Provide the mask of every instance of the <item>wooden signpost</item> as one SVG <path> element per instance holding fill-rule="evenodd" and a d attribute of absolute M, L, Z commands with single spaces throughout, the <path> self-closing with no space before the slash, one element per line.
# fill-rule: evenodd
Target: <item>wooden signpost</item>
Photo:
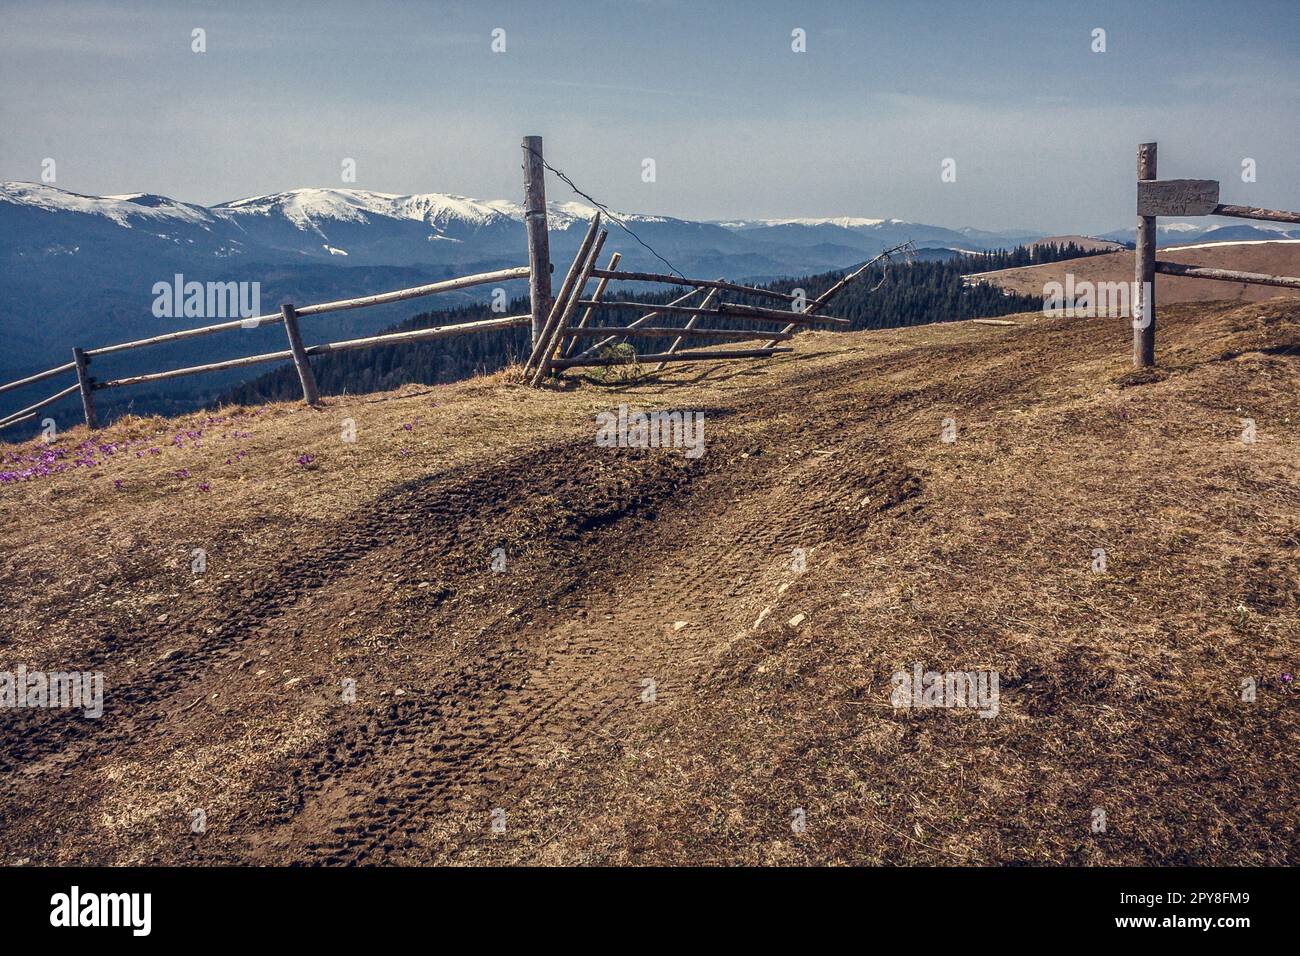
<path fill-rule="evenodd" d="M 1217 180 L 1157 180 L 1157 143 L 1139 144 L 1137 159 L 1137 235 L 1135 261 L 1135 294 L 1133 298 L 1133 364 L 1138 368 L 1154 366 L 1156 318 L 1155 278 L 1157 274 L 1288 288 L 1300 288 L 1300 278 L 1208 268 L 1156 259 L 1156 219 L 1160 216 L 1218 216 L 1286 222 L 1300 222 L 1300 213 L 1219 203 L 1220 184 Z"/>
<path fill-rule="evenodd" d="M 1133 361 L 1134 367 L 1148 367 L 1155 364 L 1155 297 L 1156 215 L 1139 213 L 1136 238 L 1134 294 L 1132 298 Z M 1139 182 L 1155 180 L 1157 167 L 1157 143 L 1139 144 L 1137 158 L 1137 176 Z"/>
<path fill-rule="evenodd" d="M 1181 179 L 1177 180 L 1138 180 L 1138 206 L 1137 211 L 1139 216 L 1193 216 L 1212 215 L 1219 204 L 1219 181 Z"/>

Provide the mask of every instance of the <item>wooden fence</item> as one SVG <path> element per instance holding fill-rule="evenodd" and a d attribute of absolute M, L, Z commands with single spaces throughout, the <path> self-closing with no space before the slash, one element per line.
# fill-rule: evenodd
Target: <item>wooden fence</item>
<path fill-rule="evenodd" d="M 1144 143 L 1137 148 L 1137 209 L 1138 217 L 1133 318 L 1133 362 L 1136 367 L 1152 367 L 1155 362 L 1156 310 L 1154 281 L 1157 274 L 1300 289 L 1300 278 L 1199 267 L 1156 259 L 1156 220 L 1158 216 L 1190 217 L 1211 215 L 1300 224 L 1300 213 L 1219 203 L 1219 182 L 1212 180 L 1157 180 L 1157 143 Z"/>
<path fill-rule="evenodd" d="M 525 217 L 529 264 L 383 293 L 299 307 L 286 302 L 277 313 L 228 321 L 97 348 L 72 348 L 72 362 L 0 386 L 1 394 L 68 373 L 75 374 L 75 383 L 27 407 L 0 418 L 0 429 L 32 419 L 40 410 L 78 393 L 87 427 L 98 428 L 94 398 L 97 391 L 277 361 L 292 360 L 307 404 L 318 404 L 320 396 L 309 358 L 340 351 L 412 343 L 509 328 L 530 326 L 532 347 L 525 369 L 526 381 L 536 388 L 550 375 L 571 367 L 621 364 L 629 358 L 605 351 L 606 345 L 629 336 L 670 337 L 674 340 L 665 351 L 637 356 L 636 361 L 657 363 L 762 358 L 791 350 L 780 346 L 800 324 L 848 325 L 848 320 L 820 314 L 816 311 L 875 263 L 903 247 L 890 250 L 845 277 L 810 305 L 794 295 L 717 280 L 690 279 L 677 275 L 617 271 L 620 255 L 615 253 L 604 270 L 595 266 L 607 235 L 596 213 L 557 296 L 552 294 L 548 225 L 541 137 L 523 138 Z M 492 283 L 528 278 L 530 314 L 306 346 L 301 337 L 299 320 L 304 317 L 395 302 Z M 200 365 L 99 381 L 90 373 L 94 360 L 105 355 L 222 332 L 279 323 L 285 327 L 288 349 Z M 692 291 L 664 305 L 602 300 L 610 280 L 662 283 L 692 287 Z M 709 351 L 681 351 L 684 339 L 733 339 L 738 336 L 767 338 L 763 347 Z M 705 318 L 780 323 L 781 331 L 757 333 L 743 329 L 696 328 Z M 596 307 L 646 312 L 625 326 L 589 326 L 589 321 Z M 725 292 L 780 301 L 785 308 L 777 309 L 720 301 Z M 647 324 L 660 316 L 688 316 L 682 328 Z M 588 281 L 599 280 L 591 299 L 582 297 Z M 597 342 L 576 353 L 579 339 L 598 338 Z M 694 306 L 685 304 L 702 292 L 706 294 Z M 580 319 L 572 321 L 579 306 L 586 307 Z"/>
<path fill-rule="evenodd" d="M 595 215 L 525 365 L 525 381 L 537 388 L 548 376 L 573 367 L 656 363 L 656 372 L 669 362 L 715 361 L 763 358 L 792 350 L 776 344 L 790 338 L 797 326 L 818 324 L 847 327 L 848 319 L 822 314 L 818 311 L 850 284 L 865 275 L 872 266 L 911 246 L 909 242 L 885 251 L 846 276 L 811 303 L 793 294 L 742 285 L 721 279 L 709 280 L 676 275 L 618 270 L 619 253 L 613 254 L 606 269 L 595 267 L 607 234 L 600 226 L 601 216 Z M 602 297 L 610 280 L 689 286 L 692 290 L 666 304 L 655 306 L 629 301 L 606 300 Z M 634 336 L 673 338 L 666 351 L 629 355 L 605 350 L 609 345 Z M 702 351 L 681 351 L 686 338 L 728 340 L 745 337 L 767 339 L 761 347 Z M 589 326 L 589 321 L 597 307 L 607 310 L 651 311 L 623 326 Z M 701 319 L 729 319 L 783 325 L 780 331 L 757 332 L 736 328 L 697 328 Z M 779 309 L 721 301 L 726 292 L 779 301 L 785 306 Z M 685 326 L 649 326 L 650 320 L 673 315 L 688 316 Z M 581 298 L 586 285 L 593 278 L 599 282 L 591 298 Z M 597 342 L 574 354 L 580 339 L 597 338 Z M 580 319 L 573 321 L 579 306 L 586 308 Z M 694 305 L 686 304 L 702 292 L 706 294 Z"/>
<path fill-rule="evenodd" d="M 528 326 L 533 322 L 530 314 L 304 346 L 297 321 L 302 317 L 396 302 L 496 282 L 527 278 L 532 274 L 527 265 L 446 280 L 428 285 L 296 308 L 291 304 L 283 304 L 280 312 L 210 325 L 92 349 L 73 348 L 73 361 L 0 387 L 0 394 L 72 371 L 77 382 L 28 407 L 0 419 L 0 429 L 28 420 L 41 410 L 75 393 L 79 392 L 86 426 L 98 428 L 94 397 L 96 391 L 276 361 L 293 360 L 306 402 L 315 406 L 320 399 L 309 357 L 349 350 L 433 340 L 483 331 Z M 137 375 L 99 382 L 90 375 L 91 362 L 99 356 L 227 331 L 283 323 L 289 347 L 285 350 L 231 359 L 208 364 Z"/>

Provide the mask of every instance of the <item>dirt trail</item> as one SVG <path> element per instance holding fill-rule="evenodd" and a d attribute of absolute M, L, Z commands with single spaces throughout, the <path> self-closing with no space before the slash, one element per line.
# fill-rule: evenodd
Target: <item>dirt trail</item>
<path fill-rule="evenodd" d="M 942 490 L 953 480 L 917 449 L 935 447 L 940 420 L 951 411 L 967 429 L 1026 413 L 1054 395 L 1053 415 L 1097 387 L 1080 377 L 1113 359 L 1114 331 L 1083 323 L 1000 331 L 900 332 L 889 338 L 812 336 L 802 342 L 800 359 L 727 382 L 678 387 L 706 417 L 706 453 L 695 461 L 669 450 L 614 450 L 595 446 L 590 415 L 567 395 L 550 396 L 550 430 L 515 452 L 459 461 L 384 487 L 344 515 L 310 525 L 218 588 L 169 601 L 167 621 L 136 619 L 126 635 L 118 618 L 80 620 L 81 667 L 104 669 L 111 689 L 104 719 L 71 721 L 58 711 L 9 712 L 0 728 L 4 861 L 113 862 L 404 863 L 599 859 L 588 825 L 573 823 L 573 807 L 617 804 L 631 742 L 657 739 L 661 753 L 686 746 L 683 767 L 704 757 L 689 745 L 687 708 L 726 701 L 738 674 L 760 675 L 773 638 L 799 640 L 783 596 L 796 594 L 815 617 L 899 536 L 940 533 L 958 511 Z M 664 407 L 663 394 L 606 392 L 596 403 Z M 986 572 L 975 566 L 960 586 L 973 598 Z M 814 556 L 816 574 L 795 570 L 796 548 Z M 507 571 L 494 573 L 488 555 L 504 548 Z M 203 833 L 190 830 L 195 809 L 206 814 Z M 985 460 L 974 438 L 968 468 Z M 342 699 L 347 680 L 355 680 L 356 702 Z M 771 758 L 755 743 L 755 767 Z"/>

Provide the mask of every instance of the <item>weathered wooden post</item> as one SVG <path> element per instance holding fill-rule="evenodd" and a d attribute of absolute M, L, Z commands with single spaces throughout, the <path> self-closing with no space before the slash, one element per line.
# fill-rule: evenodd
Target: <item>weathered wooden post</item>
<path fill-rule="evenodd" d="M 543 333 L 545 340 L 537 369 L 531 382 L 533 387 L 539 387 L 545 379 L 550 370 L 552 362 L 562 342 L 568 323 L 576 308 L 607 236 L 607 232 L 602 229 L 589 250 L 584 249 L 586 257 L 582 270 L 573 286 L 569 295 L 562 305 L 562 310 L 557 320 L 551 324 L 551 328 Z M 592 223 L 598 224 L 601 218 L 598 212 Z"/>
<path fill-rule="evenodd" d="M 313 406 L 319 404 L 319 392 L 301 337 L 298 325 L 297 314 L 292 304 L 284 303 L 281 308 L 282 320 L 285 327 L 291 352 L 301 385 L 305 403 Z"/>
<path fill-rule="evenodd" d="M 1133 333 L 1133 362 L 1135 367 L 1151 367 L 1155 362 L 1156 305 L 1155 288 L 1156 235 L 1156 215 L 1138 215 L 1135 260 L 1135 287 L 1132 299 Z M 1137 158 L 1137 177 L 1139 181 L 1157 179 L 1157 143 L 1139 144 Z"/>
<path fill-rule="evenodd" d="M 523 138 L 524 164 L 525 223 L 527 234 L 530 271 L 529 286 L 531 321 L 531 346 L 536 349 L 553 305 L 549 251 L 548 223 L 545 190 L 542 136 L 527 136 Z"/>
<path fill-rule="evenodd" d="M 92 430 L 98 429 L 97 418 L 93 401 L 93 381 L 88 373 L 88 367 L 90 360 L 82 349 L 75 346 L 72 351 L 86 426 Z"/>

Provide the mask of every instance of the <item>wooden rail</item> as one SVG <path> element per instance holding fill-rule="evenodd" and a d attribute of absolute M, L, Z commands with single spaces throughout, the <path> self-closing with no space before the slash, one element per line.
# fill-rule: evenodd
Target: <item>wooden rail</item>
<path fill-rule="evenodd" d="M 236 329 L 252 329 L 264 324 L 278 324 L 282 319 L 281 313 L 243 319 L 169 333 L 152 337 L 86 350 L 86 356 L 94 357 L 149 346 L 183 340 Z"/>
<path fill-rule="evenodd" d="M 70 362 L 63 365 L 36 374 L 23 379 L 0 386 L 0 393 L 15 389 L 44 380 L 75 369 L 75 362 Z"/>
<path fill-rule="evenodd" d="M 447 280 L 408 289 L 302 307 L 296 311 L 299 316 L 305 316 L 391 303 L 496 282 L 508 281 L 512 279 L 524 279 L 529 277 L 529 266 L 516 267 Z"/>
<path fill-rule="evenodd" d="M 815 324 L 819 323 L 843 325 L 850 325 L 850 320 L 827 315 L 789 312 L 735 303 L 722 303 L 710 308 L 700 308 L 672 305 L 648 306 L 644 303 L 605 300 L 598 303 L 590 300 L 579 300 L 578 305 L 599 305 L 604 308 L 641 310 L 652 308 L 665 312 L 692 315 L 741 318 L 757 321 L 770 321 L 801 324 Z"/>
<path fill-rule="evenodd" d="M 685 362 L 718 361 L 747 358 L 763 358 L 780 353 L 792 352 L 792 348 L 775 347 L 735 350 L 702 351 L 696 352 L 687 351 L 655 353 L 633 356 L 604 356 L 573 360 L 557 359 L 552 363 L 555 368 L 565 368 L 583 366 L 608 366 L 658 362 Z"/>
<path fill-rule="evenodd" d="M 527 326 L 531 324 L 531 316 L 523 315 L 403 332 L 386 334 L 331 343 L 306 346 L 304 351 L 307 356 L 311 356 L 390 345 L 398 345 L 458 336 L 476 332 Z M 95 384 L 97 389 L 125 386 L 275 361 L 291 360 L 294 354 L 291 349 L 203 365 L 128 377 Z"/>
<path fill-rule="evenodd" d="M 595 269 L 592 273 L 595 278 L 610 279 L 622 281 L 642 281 L 714 289 L 776 299 L 788 302 L 798 301 L 798 297 L 792 294 L 742 285 L 721 280 L 709 280 L 689 278 L 666 274 Z"/>
<path fill-rule="evenodd" d="M 1279 276 L 1211 268 L 1156 260 L 1156 224 L 1158 216 L 1218 216 L 1293 223 L 1300 223 L 1300 213 L 1248 206 L 1219 203 L 1219 182 L 1212 180 L 1157 180 L 1157 143 L 1145 143 L 1138 146 L 1137 177 L 1137 202 L 1138 222 L 1135 258 L 1135 296 L 1133 308 L 1133 362 L 1136 367 L 1149 367 L 1155 365 L 1156 320 L 1155 275 L 1162 274 L 1210 280 L 1300 289 L 1300 277 Z"/>
<path fill-rule="evenodd" d="M 1167 261 L 1157 260 L 1153 264 L 1156 273 L 1193 278 L 1300 289 L 1300 277 L 1288 277 L 1195 266 Z"/>
<path fill-rule="evenodd" d="M 1300 223 L 1300 213 L 1236 205 L 1219 204 L 1215 208 L 1211 215 L 1260 220 L 1293 223 Z"/>
<path fill-rule="evenodd" d="M 523 266 L 459 277 L 401 290 L 295 308 L 285 303 L 280 314 L 235 320 L 92 349 L 74 349 L 74 361 L 0 386 L 0 393 L 19 388 L 71 371 L 77 373 L 78 382 L 31 406 L 0 419 L 0 429 L 29 419 L 38 411 L 70 395 L 80 392 L 86 424 L 92 429 L 98 426 L 93 399 L 94 391 L 153 382 L 277 361 L 294 360 L 305 399 L 311 405 L 320 401 L 308 357 L 347 350 L 413 343 L 533 324 L 531 314 L 372 336 L 312 346 L 304 345 L 297 330 L 298 317 L 390 303 L 497 282 L 529 278 L 529 267 Z M 100 382 L 88 373 L 93 357 L 226 331 L 278 323 L 285 325 L 289 340 L 288 349 L 164 371 L 134 375 Z"/>
<path fill-rule="evenodd" d="M 569 335 L 587 337 L 591 336 L 610 335 L 614 337 L 631 337 L 635 336 L 654 337 L 665 337 L 726 338 L 766 338 L 774 336 L 785 340 L 792 337 L 791 333 L 756 332 L 733 329 L 707 329 L 676 327 L 628 327 L 588 327 L 581 329 L 570 329 Z"/>
<path fill-rule="evenodd" d="M 36 412 L 67 396 L 77 393 L 80 389 L 79 384 L 74 384 L 40 401 L 5 418 L 0 420 L 0 427 L 4 427 L 30 417 Z"/>

